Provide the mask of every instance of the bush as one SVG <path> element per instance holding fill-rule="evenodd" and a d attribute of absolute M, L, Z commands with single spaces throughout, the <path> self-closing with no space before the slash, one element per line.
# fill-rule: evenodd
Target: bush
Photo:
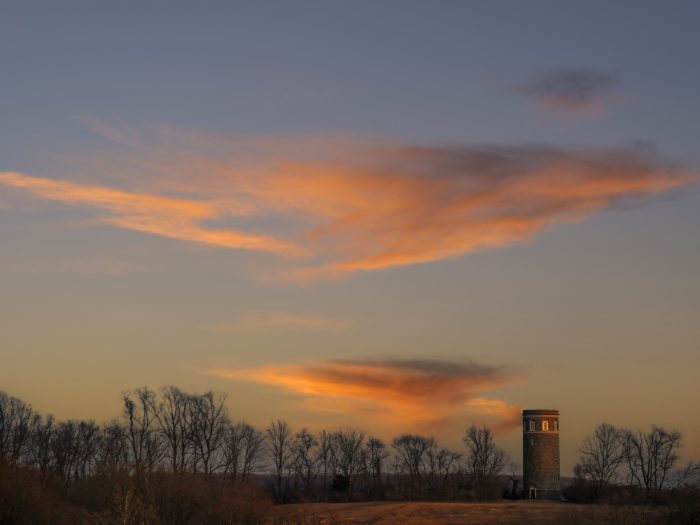
<path fill-rule="evenodd" d="M 30 470 L 23 467 L 10 466 L 0 462 L 0 522 L 4 525 L 54 524 L 61 525 L 91 523 L 89 513 L 59 500 L 53 493 L 44 486 L 38 476 Z"/>

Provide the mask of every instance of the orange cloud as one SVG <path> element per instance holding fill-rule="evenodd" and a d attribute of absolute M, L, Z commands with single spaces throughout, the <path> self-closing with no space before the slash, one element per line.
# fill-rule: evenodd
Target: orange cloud
<path fill-rule="evenodd" d="M 218 230 L 202 228 L 200 224 L 203 220 L 217 218 L 221 213 L 217 208 L 216 203 L 166 197 L 134 192 L 129 192 L 96 186 L 85 185 L 30 176 L 13 172 L 0 172 L 0 184 L 27 191 L 38 198 L 81 206 L 86 206 L 111 213 L 100 218 L 101 222 L 124 228 L 171 238 L 223 247 L 276 252 L 288 255 L 301 255 L 303 250 L 289 243 L 278 240 L 272 237 L 229 230 Z"/>
<path fill-rule="evenodd" d="M 638 199 L 655 195 L 687 182 L 690 178 L 679 169 L 661 164 L 631 152 L 566 152 L 553 149 L 518 148 L 471 149 L 463 148 L 406 148 L 385 152 L 382 169 L 362 167 L 354 169 L 329 165 L 296 164 L 284 168 L 284 175 L 263 186 L 269 200 L 274 201 L 283 193 L 289 202 L 302 202 L 304 211 L 321 217 L 319 227 L 308 233 L 308 241 L 323 246 L 331 261 L 294 270 L 291 278 L 302 280 L 320 275 L 335 277 L 354 272 L 423 263 L 460 256 L 481 249 L 494 248 L 531 240 L 546 227 L 560 222 L 581 220 L 624 199 Z"/>
<path fill-rule="evenodd" d="M 563 222 L 580 221 L 621 201 L 647 199 L 692 181 L 693 174 L 637 150 L 576 151 L 545 147 L 419 147 L 386 142 L 368 143 L 344 139 L 228 139 L 193 133 L 180 134 L 169 128 L 156 128 L 158 139 L 150 143 L 136 132 L 107 129 L 100 132 L 132 148 L 109 159 L 114 173 L 133 173 L 121 182 L 135 187 L 131 191 L 45 179 L 14 173 L 0 173 L 0 184 L 23 189 L 38 198 L 98 209 L 100 221 L 132 230 L 217 246 L 272 252 L 285 255 L 308 256 L 304 266 L 287 266 L 277 279 L 297 281 L 417 264 L 462 256 L 471 252 L 531 241 L 545 229 Z M 217 222 L 234 220 L 246 228 L 214 228 Z"/>
<path fill-rule="evenodd" d="M 487 400 L 481 397 L 483 393 L 511 382 L 515 379 L 502 368 L 471 363 L 419 360 L 351 361 L 336 360 L 314 365 L 272 365 L 248 369 L 216 369 L 208 372 L 214 376 L 275 386 L 301 397 L 310 411 L 360 414 L 382 424 L 388 421 L 414 428 L 428 429 L 446 421 L 463 426 L 470 411 L 476 413 L 479 419 L 495 423 L 495 429 L 501 432 L 509 431 L 519 425 L 519 419 L 514 419 L 514 413 L 519 415 L 520 407 L 501 400 Z"/>

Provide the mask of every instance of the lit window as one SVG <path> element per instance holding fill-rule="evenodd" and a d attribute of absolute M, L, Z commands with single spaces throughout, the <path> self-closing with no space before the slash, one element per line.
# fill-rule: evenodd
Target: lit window
<path fill-rule="evenodd" d="M 542 430 L 544 431 L 548 431 L 549 429 L 549 424 L 548 420 L 544 420 L 542 424 Z"/>
<path fill-rule="evenodd" d="M 535 431 L 536 429 L 536 424 L 535 420 L 530 420 L 530 431 Z"/>

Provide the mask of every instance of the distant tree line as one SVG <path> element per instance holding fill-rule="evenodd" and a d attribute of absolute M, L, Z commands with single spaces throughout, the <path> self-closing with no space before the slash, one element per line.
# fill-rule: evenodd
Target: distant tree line
<path fill-rule="evenodd" d="M 275 420 L 265 429 L 257 429 L 243 421 L 233 421 L 228 414 L 225 395 L 212 392 L 191 394 L 170 385 L 157 391 L 143 388 L 121 394 L 122 418 L 100 426 L 92 421 L 61 421 L 36 413 L 29 404 L 0 391 L 0 467 L 6 476 L 22 472 L 38 482 L 38 490 L 116 518 L 121 523 L 189 522 L 177 518 L 194 512 L 184 494 L 177 497 L 171 493 L 192 486 L 206 487 L 217 502 L 227 493 L 239 493 L 262 487 L 276 504 L 297 501 L 347 501 L 377 499 L 480 499 L 500 497 L 500 474 L 510 461 L 487 427 L 470 426 L 464 434 L 465 450 L 455 452 L 439 445 L 433 437 L 405 433 L 388 442 L 350 427 L 314 433 L 305 428 L 295 431 L 283 420 Z M 0 508 L 12 509 L 14 504 L 8 501 L 0 483 Z"/>
<path fill-rule="evenodd" d="M 275 503 L 306 501 L 412 500 L 480 500 L 517 496 L 515 467 L 488 427 L 469 426 L 463 436 L 464 449 L 457 451 L 442 447 L 433 437 L 405 433 L 388 442 L 351 427 L 313 433 L 304 428 L 295 430 L 283 420 L 273 421 L 266 429 L 257 429 L 243 421 L 232 421 L 227 409 L 225 395 L 212 392 L 193 394 L 168 385 L 158 391 L 142 388 L 121 394 L 122 418 L 100 426 L 91 421 L 61 421 L 36 413 L 29 404 L 0 391 L 0 523 L 110 523 L 133 524 L 186 523 L 253 523 Z M 678 469 L 681 433 L 654 427 L 647 433 L 621 430 L 604 423 L 582 442 L 575 486 L 566 493 L 576 499 L 599 500 L 623 485 L 639 494 L 659 494 L 692 486 L 700 469 L 695 463 Z M 18 519 L 28 513 L 36 519 Z"/>

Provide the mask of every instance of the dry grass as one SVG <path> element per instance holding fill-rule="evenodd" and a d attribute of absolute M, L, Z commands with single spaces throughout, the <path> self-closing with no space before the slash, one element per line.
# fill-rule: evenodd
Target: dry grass
<path fill-rule="evenodd" d="M 275 508 L 276 524 L 330 525 L 372 525 L 376 524 L 397 525 L 445 525 L 449 524 L 498 525 L 520 525 L 524 523 L 536 523 L 540 525 L 657 525 L 659 517 L 655 511 L 642 507 L 614 507 L 602 505 L 582 505 L 553 502 L 516 501 L 512 502 L 469 503 L 417 502 L 383 502 L 287 505 Z"/>

